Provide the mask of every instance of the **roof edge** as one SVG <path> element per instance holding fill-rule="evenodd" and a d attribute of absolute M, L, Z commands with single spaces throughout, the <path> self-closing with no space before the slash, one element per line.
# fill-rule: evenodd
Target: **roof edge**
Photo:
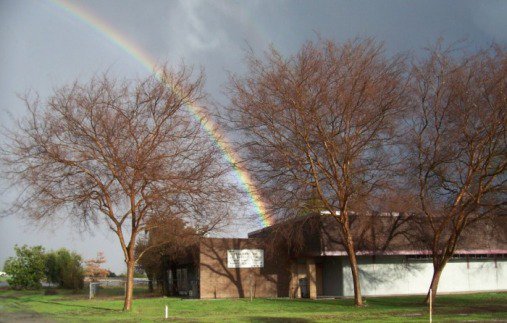
<path fill-rule="evenodd" d="M 386 251 L 382 252 L 370 251 L 357 251 L 355 256 L 373 256 L 396 255 L 430 255 L 433 253 L 429 250 L 399 250 L 397 251 Z M 461 255 L 465 255 L 486 254 L 490 255 L 501 254 L 507 254 L 507 249 L 488 249 L 466 250 L 455 250 L 454 255 L 460 254 Z M 319 254 L 319 256 L 345 256 L 347 255 L 346 251 L 324 251 Z"/>

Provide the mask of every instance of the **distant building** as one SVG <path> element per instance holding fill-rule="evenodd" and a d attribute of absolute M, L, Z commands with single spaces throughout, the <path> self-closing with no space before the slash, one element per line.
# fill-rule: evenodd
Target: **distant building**
<path fill-rule="evenodd" d="M 301 217 L 290 223 L 292 227 L 298 227 L 296 231 L 287 231 L 288 223 L 282 223 L 250 233 L 248 239 L 222 238 L 203 238 L 198 245 L 189 246 L 187 254 L 174 259 L 169 256 L 164 259 L 166 294 L 202 298 L 271 297 L 306 297 L 311 298 L 353 296 L 353 286 L 348 258 L 338 236 L 339 227 L 333 218 L 323 215 Z M 383 295 L 426 294 L 433 273 L 430 252 L 424 249 L 424 238 L 410 230 L 417 218 L 409 218 L 401 214 L 395 216 L 355 217 L 353 223 L 363 296 Z M 439 284 L 439 293 L 507 290 L 507 222 L 504 215 L 493 221 L 465 231 L 452 260 L 446 265 Z"/>

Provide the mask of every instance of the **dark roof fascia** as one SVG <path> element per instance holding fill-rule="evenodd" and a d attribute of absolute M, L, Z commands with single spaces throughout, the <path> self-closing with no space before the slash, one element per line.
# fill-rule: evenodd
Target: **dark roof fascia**
<path fill-rule="evenodd" d="M 415 255 L 430 255 L 433 253 L 429 250 L 408 250 L 386 251 L 373 251 L 364 250 L 356 252 L 356 256 L 395 256 L 399 255 L 410 256 Z M 496 255 L 507 254 L 507 249 L 482 249 L 468 250 L 462 249 L 464 250 L 456 250 L 453 255 L 475 255 L 479 254 Z M 346 251 L 326 251 L 316 254 L 309 254 L 306 256 L 345 256 L 347 255 Z"/>

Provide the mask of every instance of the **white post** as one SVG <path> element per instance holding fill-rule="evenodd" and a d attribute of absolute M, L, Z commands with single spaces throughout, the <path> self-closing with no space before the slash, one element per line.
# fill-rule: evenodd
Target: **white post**
<path fill-rule="evenodd" d="M 97 291 L 98 287 L 98 283 L 90 282 L 89 285 L 89 299 L 95 298 Z"/>
<path fill-rule="evenodd" d="M 165 319 L 168 319 L 168 305 L 165 305 Z"/>
<path fill-rule="evenodd" d="M 432 323 L 432 290 L 430 287 L 429 294 L 429 319 L 430 323 Z"/>

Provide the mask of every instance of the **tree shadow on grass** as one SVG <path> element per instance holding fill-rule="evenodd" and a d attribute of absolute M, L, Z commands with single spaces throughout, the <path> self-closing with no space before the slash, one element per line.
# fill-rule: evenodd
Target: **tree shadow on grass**
<path fill-rule="evenodd" d="M 424 302 L 424 296 L 405 296 L 403 297 L 366 297 L 365 300 L 367 305 L 373 305 L 377 307 L 388 308 L 402 308 L 421 307 L 425 307 L 426 305 Z"/>
<path fill-rule="evenodd" d="M 90 309 L 102 310 L 106 311 L 117 312 L 122 312 L 121 310 L 113 309 L 105 307 L 93 306 L 86 305 L 72 304 L 68 304 L 55 301 L 32 300 L 31 302 L 35 302 L 49 304 L 58 305 L 66 307 L 76 307 Z"/>
<path fill-rule="evenodd" d="M 311 320 L 299 318 L 290 318 L 270 317 L 249 317 L 250 322 L 255 322 L 262 323 L 267 322 L 284 323 L 288 322 L 293 323 L 302 323 L 311 322 Z"/>

